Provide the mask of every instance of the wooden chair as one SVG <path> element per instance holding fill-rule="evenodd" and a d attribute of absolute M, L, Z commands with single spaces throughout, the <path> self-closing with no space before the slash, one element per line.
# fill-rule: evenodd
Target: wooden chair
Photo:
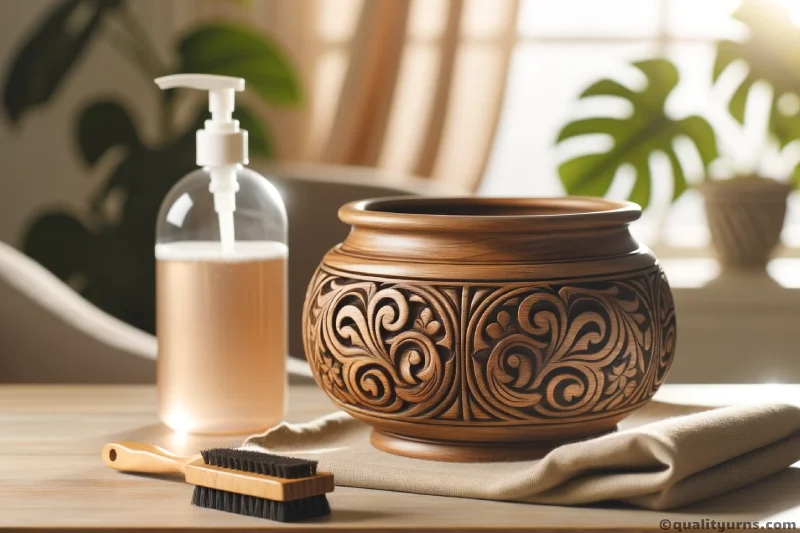
<path fill-rule="evenodd" d="M 154 337 L 108 315 L 85 300 L 41 266 L 10 246 L 0 243 L 0 382 L 125 383 L 153 383 L 155 376 L 156 342 Z M 289 218 L 289 353 L 298 358 L 290 359 L 290 373 L 294 375 L 310 375 L 304 361 L 301 337 L 301 312 L 307 284 L 324 253 L 332 246 L 342 241 L 349 229 L 337 219 L 337 210 L 344 203 L 361 198 L 415 194 L 448 194 L 431 182 L 410 176 L 371 169 L 298 164 L 256 168 L 273 182 L 283 195 Z"/>

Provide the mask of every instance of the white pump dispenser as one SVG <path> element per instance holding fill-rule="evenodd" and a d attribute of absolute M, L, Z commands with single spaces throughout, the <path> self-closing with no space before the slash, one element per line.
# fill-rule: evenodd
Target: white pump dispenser
<path fill-rule="evenodd" d="M 245 87 L 245 80 L 241 78 L 215 75 L 197 74 L 176 74 L 156 78 L 155 83 L 162 89 L 181 88 L 191 88 L 209 91 L 209 109 L 212 119 L 205 121 L 205 128 L 196 132 L 196 162 L 199 166 L 207 167 L 211 175 L 211 182 L 209 189 L 214 195 L 215 210 L 218 214 L 220 231 L 220 240 L 223 254 L 231 254 L 234 250 L 235 235 L 233 214 L 236 208 L 235 197 L 239 187 L 237 180 L 237 165 L 248 163 L 248 131 L 239 129 L 239 122 L 231 117 L 235 107 L 235 92 L 242 92 Z"/>

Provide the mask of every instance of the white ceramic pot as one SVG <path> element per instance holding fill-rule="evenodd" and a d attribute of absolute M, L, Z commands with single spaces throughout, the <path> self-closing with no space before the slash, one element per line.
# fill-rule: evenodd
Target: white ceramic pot
<path fill-rule="evenodd" d="M 710 181 L 702 185 L 700 189 L 704 197 L 707 217 L 712 243 L 715 249 L 722 268 L 728 270 L 764 270 L 769 260 L 779 243 L 786 213 L 787 198 L 792 189 L 789 185 L 770 179 L 752 176 L 728 180 Z"/>

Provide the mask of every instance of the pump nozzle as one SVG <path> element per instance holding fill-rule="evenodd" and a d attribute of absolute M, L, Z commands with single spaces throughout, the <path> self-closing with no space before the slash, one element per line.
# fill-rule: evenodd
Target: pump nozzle
<path fill-rule="evenodd" d="M 196 132 L 196 162 L 199 166 L 208 167 L 211 177 L 210 191 L 214 194 L 215 208 L 219 217 L 221 242 L 224 251 L 232 251 L 234 240 L 233 213 L 235 209 L 235 195 L 239 188 L 236 177 L 237 165 L 248 163 L 248 144 L 247 131 L 239 129 L 239 121 L 233 120 L 232 115 L 235 105 L 235 92 L 244 90 L 245 80 L 241 78 L 215 75 L 197 74 L 176 74 L 156 78 L 155 83 L 162 89 L 182 87 L 209 91 L 209 109 L 212 119 L 205 121 L 205 128 Z"/>
<path fill-rule="evenodd" d="M 154 80 L 161 89 L 183 87 L 209 91 L 209 109 L 212 115 L 212 121 L 231 121 L 233 110 L 235 106 L 235 91 L 244 91 L 245 85 L 245 80 L 240 78 L 216 75 L 194 74 L 178 74 L 160 77 Z"/>

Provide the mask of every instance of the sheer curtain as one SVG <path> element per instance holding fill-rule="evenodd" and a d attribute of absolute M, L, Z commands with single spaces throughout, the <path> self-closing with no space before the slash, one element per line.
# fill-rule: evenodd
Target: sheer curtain
<path fill-rule="evenodd" d="M 213 0 L 176 0 L 168 3 L 175 30 L 206 20 L 233 19 L 252 24 L 273 36 L 284 46 L 296 64 L 305 84 L 305 105 L 299 110 L 281 111 L 262 109 L 274 132 L 281 159 L 373 166 L 430 177 L 459 189 L 475 190 L 479 184 L 492 146 L 502 102 L 511 52 L 515 43 L 518 0 L 252 0 L 245 2 Z"/>

